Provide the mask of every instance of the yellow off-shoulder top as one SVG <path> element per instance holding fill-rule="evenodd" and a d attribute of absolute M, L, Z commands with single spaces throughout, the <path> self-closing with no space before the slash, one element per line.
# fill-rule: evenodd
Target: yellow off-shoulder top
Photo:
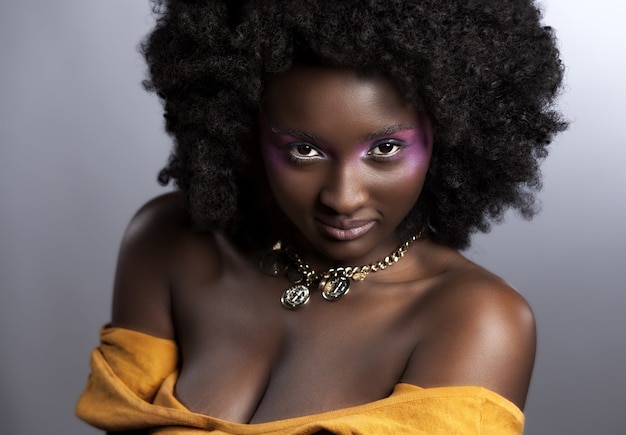
<path fill-rule="evenodd" d="M 422 388 L 404 383 L 397 384 L 390 396 L 368 404 L 312 415 L 258 424 L 233 423 L 190 411 L 175 398 L 174 389 L 177 377 L 178 351 L 176 342 L 123 328 L 103 327 L 101 331 L 101 345 L 91 353 L 91 371 L 86 389 L 79 398 L 76 409 L 77 416 L 94 426 L 107 431 L 119 431 L 143 429 L 153 434 L 226 434 L 259 435 L 282 434 L 303 435 L 319 433 L 346 434 L 394 434 L 489 434 L 510 435 L 523 433 L 524 415 L 514 404 L 496 393 L 481 387 L 468 386 L 431 388 Z"/>

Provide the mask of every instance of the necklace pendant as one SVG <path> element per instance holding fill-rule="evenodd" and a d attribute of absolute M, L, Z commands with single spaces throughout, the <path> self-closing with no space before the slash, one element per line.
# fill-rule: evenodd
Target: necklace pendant
<path fill-rule="evenodd" d="M 266 274 L 272 276 L 285 275 L 292 285 L 283 292 L 281 298 L 281 303 L 286 309 L 293 310 L 299 309 L 309 302 L 311 290 L 310 286 L 318 282 L 318 289 L 321 293 L 323 298 L 328 301 L 335 301 L 346 295 L 350 289 L 350 281 L 361 282 L 371 273 L 386 269 L 399 261 L 405 254 L 413 243 L 422 237 L 421 231 L 401 245 L 387 257 L 369 265 L 331 268 L 325 271 L 315 271 L 297 255 L 293 249 L 283 246 L 279 241 L 274 245 L 271 251 L 260 260 L 260 268 Z"/>
<path fill-rule="evenodd" d="M 281 302 L 284 307 L 290 310 L 295 310 L 300 308 L 307 304 L 310 298 L 310 291 L 308 287 L 302 284 L 298 284 L 290 287 L 286 289 L 283 293 L 281 297 Z"/>
<path fill-rule="evenodd" d="M 343 274 L 336 274 L 338 275 L 329 278 L 320 282 L 320 287 L 322 294 L 323 298 L 328 301 L 334 301 L 339 299 L 344 296 L 349 292 L 350 286 L 350 279 Z"/>

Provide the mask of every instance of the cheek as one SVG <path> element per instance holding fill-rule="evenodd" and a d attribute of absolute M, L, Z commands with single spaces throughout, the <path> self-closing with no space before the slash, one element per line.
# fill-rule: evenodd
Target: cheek
<path fill-rule="evenodd" d="M 408 144 L 403 153 L 402 160 L 408 165 L 421 168 L 425 165 L 428 166 L 432 150 L 432 136 L 430 124 L 426 124 L 421 128 L 400 132 L 397 136 Z"/>
<path fill-rule="evenodd" d="M 404 158 L 393 171 L 390 171 L 382 175 L 380 180 L 382 189 L 379 192 L 379 196 L 393 199 L 394 207 L 398 207 L 398 211 L 406 212 L 412 207 L 421 192 L 429 165 L 430 157 L 430 150 L 424 147 L 416 146 L 405 150 Z"/>
<path fill-rule="evenodd" d="M 280 150 L 276 147 L 271 145 L 266 139 L 261 142 L 261 152 L 264 162 L 266 170 L 268 174 L 273 174 L 282 171 L 286 170 L 286 161 L 283 155 Z"/>
<path fill-rule="evenodd" d="M 312 184 L 309 176 L 308 182 L 304 182 L 305 175 L 300 171 L 294 171 L 289 162 L 282 151 L 276 147 L 262 144 L 262 152 L 267 179 L 273 196 L 283 210 L 296 206 L 301 207 L 301 203 L 306 200 L 310 193 Z"/>
<path fill-rule="evenodd" d="M 292 175 L 288 163 L 283 151 L 266 140 L 261 143 L 261 152 L 266 174 L 271 187 L 274 191 L 281 185 L 288 183 Z"/>
<path fill-rule="evenodd" d="M 405 152 L 405 157 L 402 165 L 405 166 L 407 174 L 412 174 L 417 176 L 427 170 L 430 160 L 431 151 L 430 147 L 421 143 L 416 145 L 408 147 Z"/>
<path fill-rule="evenodd" d="M 430 147 L 419 145 L 408 147 L 405 151 L 402 161 L 397 169 L 395 179 L 397 183 L 402 184 L 413 185 L 420 189 L 429 166 L 430 160 Z"/>

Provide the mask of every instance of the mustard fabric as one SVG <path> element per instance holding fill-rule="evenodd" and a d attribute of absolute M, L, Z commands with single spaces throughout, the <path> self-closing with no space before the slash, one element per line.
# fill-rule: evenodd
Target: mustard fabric
<path fill-rule="evenodd" d="M 101 331 L 101 344 L 91 355 L 91 372 L 86 389 L 78 400 L 76 411 L 80 418 L 97 427 L 107 431 L 146 429 L 153 434 L 204 434 L 221 435 L 234 434 L 275 435 L 282 434 L 303 435 L 319 433 L 354 434 L 489 434 L 510 435 L 523 433 L 524 415 L 515 405 L 496 393 L 481 387 L 466 386 L 460 387 L 423 388 L 403 383 L 398 384 L 389 397 L 367 404 L 324 413 L 259 424 L 243 424 L 230 422 L 189 411 L 173 394 L 177 376 L 177 346 L 173 341 L 122 328 L 104 327 Z"/>

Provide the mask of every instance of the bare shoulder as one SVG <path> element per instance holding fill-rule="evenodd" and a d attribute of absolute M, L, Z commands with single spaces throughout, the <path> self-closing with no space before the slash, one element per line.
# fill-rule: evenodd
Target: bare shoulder
<path fill-rule="evenodd" d="M 112 325 L 137 330 L 165 338 L 172 338 L 174 334 L 171 318 L 170 305 L 170 278 L 172 262 L 175 257 L 179 239 L 192 229 L 185 210 L 184 196 L 177 192 L 163 195 L 153 199 L 141 207 L 131 220 L 122 239 L 118 260 L 115 280 L 112 315 Z"/>
<path fill-rule="evenodd" d="M 438 386 L 473 385 L 485 387 L 505 397 L 523 409 L 534 364 L 536 342 L 535 319 L 529 304 L 518 292 L 502 279 L 456 253 L 427 296 L 423 313 L 425 326 L 405 374 L 404 381 L 425 387 Z"/>

